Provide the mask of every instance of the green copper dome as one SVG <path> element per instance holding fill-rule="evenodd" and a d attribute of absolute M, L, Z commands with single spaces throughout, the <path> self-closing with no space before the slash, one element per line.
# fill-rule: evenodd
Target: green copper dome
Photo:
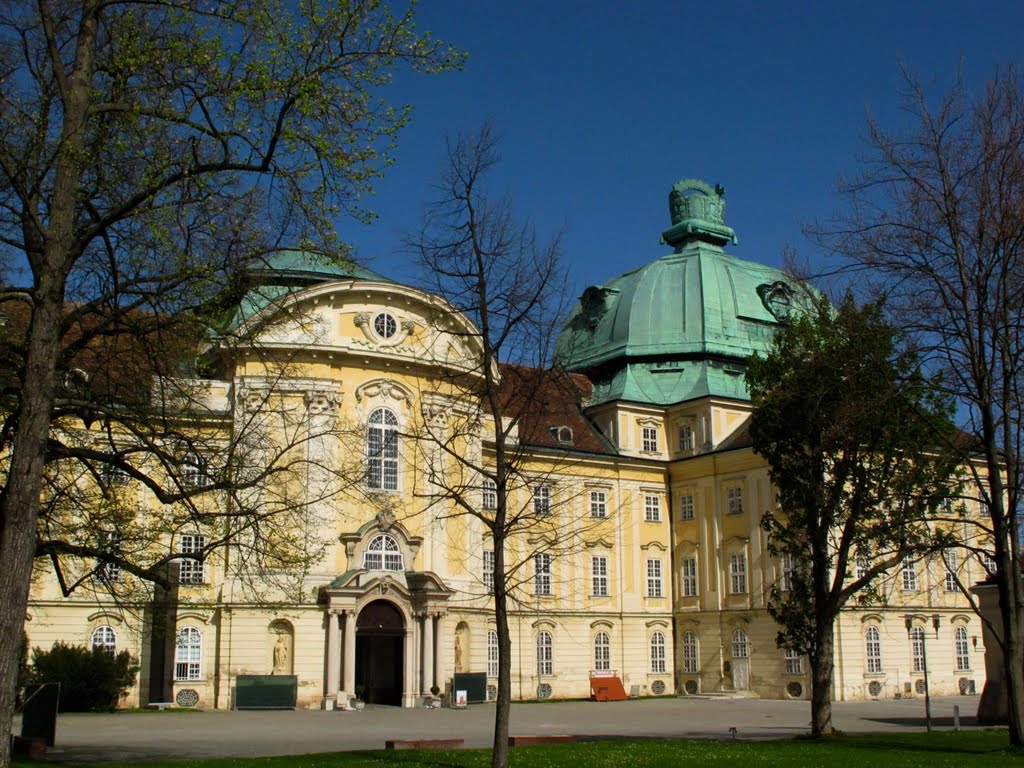
<path fill-rule="evenodd" d="M 559 336 L 556 353 L 568 370 L 586 372 L 594 383 L 593 404 L 619 400 L 665 405 L 705 396 L 749 399 L 743 376 L 746 360 L 753 352 L 766 350 L 779 323 L 784 322 L 795 299 L 793 282 L 780 270 L 736 258 L 724 252 L 722 246 L 736 236 L 724 223 L 724 191 L 691 179 L 676 184 L 669 201 L 674 225 L 663 234 L 663 240 L 675 248 L 674 252 L 642 267 L 585 290 Z"/>

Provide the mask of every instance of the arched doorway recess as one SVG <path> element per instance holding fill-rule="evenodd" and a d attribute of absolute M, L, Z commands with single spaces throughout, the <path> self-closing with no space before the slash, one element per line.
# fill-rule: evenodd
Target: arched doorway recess
<path fill-rule="evenodd" d="M 365 606 L 358 615 L 356 630 L 356 661 L 355 678 L 356 686 L 364 685 L 363 698 L 366 703 L 402 706 L 404 661 L 405 620 L 400 610 L 390 602 L 383 600 L 376 600 Z"/>

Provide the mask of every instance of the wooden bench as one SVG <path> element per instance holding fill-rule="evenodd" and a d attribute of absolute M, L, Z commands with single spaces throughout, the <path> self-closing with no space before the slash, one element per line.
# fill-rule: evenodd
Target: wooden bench
<path fill-rule="evenodd" d="M 464 745 L 464 739 L 460 738 L 451 738 L 447 739 L 423 739 L 401 740 L 387 740 L 385 743 L 385 750 L 432 749 L 461 749 Z"/>
<path fill-rule="evenodd" d="M 161 711 L 165 710 L 167 708 L 176 706 L 175 702 L 151 702 L 146 705 L 147 708 L 157 709 Z"/>
<path fill-rule="evenodd" d="M 574 743 L 576 740 L 574 735 L 535 735 L 531 736 L 509 736 L 509 747 L 526 746 L 530 746 L 542 744 L 563 743 Z"/>

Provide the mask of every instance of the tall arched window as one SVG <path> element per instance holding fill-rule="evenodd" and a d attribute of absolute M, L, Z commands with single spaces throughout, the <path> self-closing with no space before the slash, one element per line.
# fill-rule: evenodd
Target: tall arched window
<path fill-rule="evenodd" d="M 190 626 L 185 626 L 179 629 L 177 636 L 175 658 L 175 679 L 181 681 L 193 681 L 202 679 L 202 635 L 196 627 Z"/>
<path fill-rule="evenodd" d="M 683 671 L 686 673 L 697 673 L 699 670 L 698 639 L 695 633 L 691 631 L 685 631 L 682 637 L 683 665 Z"/>
<path fill-rule="evenodd" d="M 664 634 L 660 631 L 655 631 L 651 637 L 650 646 L 651 672 L 658 674 L 666 672 L 666 647 Z"/>
<path fill-rule="evenodd" d="M 402 554 L 397 542 L 393 537 L 381 534 L 373 538 L 365 551 L 363 561 L 363 568 L 369 570 L 404 571 Z"/>
<path fill-rule="evenodd" d="M 923 672 L 925 664 L 925 650 L 924 646 L 925 642 L 925 635 L 924 630 L 920 627 L 913 627 L 910 632 L 910 636 L 912 647 L 913 672 Z"/>
<path fill-rule="evenodd" d="M 116 650 L 116 634 L 113 628 L 106 625 L 97 627 L 93 632 L 91 639 L 91 646 L 93 650 L 101 650 L 109 653 L 114 654 Z"/>
<path fill-rule="evenodd" d="M 865 635 L 865 651 L 867 672 L 870 674 L 878 674 L 882 672 L 882 664 L 880 640 L 880 634 L 877 627 L 872 626 L 867 628 Z"/>
<path fill-rule="evenodd" d="M 378 408 L 371 413 L 368 422 L 366 450 L 367 456 L 367 487 L 372 489 L 391 490 L 398 490 L 398 461 L 399 457 L 398 436 L 398 420 L 392 412 L 385 408 Z"/>
<path fill-rule="evenodd" d="M 487 671 L 488 677 L 494 678 L 498 677 L 499 671 L 499 653 L 498 636 L 496 630 L 489 630 L 487 637 Z"/>
<path fill-rule="evenodd" d="M 736 629 L 732 635 L 732 658 L 749 658 L 749 643 L 747 633 L 742 629 Z"/>
<path fill-rule="evenodd" d="M 553 674 L 553 646 L 551 633 L 547 631 L 540 631 L 537 636 L 537 672 L 538 676 L 549 676 Z"/>
<path fill-rule="evenodd" d="M 962 626 L 956 628 L 954 635 L 956 666 L 956 670 L 970 670 L 970 654 L 969 650 L 967 630 Z"/>
<path fill-rule="evenodd" d="M 595 635 L 594 648 L 594 667 L 596 671 L 606 671 L 610 669 L 610 642 L 608 634 L 604 631 L 600 631 Z"/>

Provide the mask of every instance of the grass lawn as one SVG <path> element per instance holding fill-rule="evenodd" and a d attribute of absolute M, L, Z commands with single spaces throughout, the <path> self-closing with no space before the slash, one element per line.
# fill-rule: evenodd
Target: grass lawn
<path fill-rule="evenodd" d="M 588 768 L 607 766 L 675 766 L 692 762 L 697 765 L 757 767 L 762 766 L 783 766 L 790 768 L 805 766 L 862 766 L 869 768 L 896 764 L 901 768 L 954 766 L 961 768 L 972 766 L 1024 766 L 1024 752 L 1008 750 L 1006 730 L 921 733 L 843 737 L 825 742 L 794 740 L 764 742 L 681 740 L 602 741 L 514 748 L 511 753 L 511 765 L 524 768 L 539 768 L 549 766 L 584 765 Z M 431 768 L 483 768 L 489 764 L 489 752 L 485 750 L 423 750 L 390 752 L 380 751 L 329 753 L 288 757 L 197 760 L 134 764 L 144 768 L 347 768 L 355 766 L 392 765 Z M 103 763 L 108 768 L 127 768 L 127 764 Z M 24 768 L 34 764 L 15 761 L 15 765 Z"/>

